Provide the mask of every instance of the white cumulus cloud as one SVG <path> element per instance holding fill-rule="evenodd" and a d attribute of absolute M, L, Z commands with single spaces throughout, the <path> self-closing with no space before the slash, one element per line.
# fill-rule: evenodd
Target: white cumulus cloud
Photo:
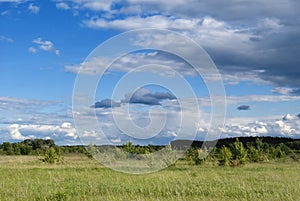
<path fill-rule="evenodd" d="M 56 4 L 56 8 L 64 10 L 66 10 L 70 9 L 70 6 L 66 3 L 64 2 L 60 2 Z"/>
<path fill-rule="evenodd" d="M 37 14 L 39 13 L 40 9 L 38 6 L 34 5 L 32 3 L 28 5 L 30 6 L 28 8 L 32 13 Z"/>
<path fill-rule="evenodd" d="M 54 43 L 48 40 L 44 40 L 40 37 L 38 38 L 33 40 L 33 43 L 37 45 L 37 47 L 31 47 L 27 50 L 32 53 L 37 53 L 39 49 L 41 51 L 51 52 L 55 53 L 57 55 L 61 54 L 59 50 L 55 48 Z"/>

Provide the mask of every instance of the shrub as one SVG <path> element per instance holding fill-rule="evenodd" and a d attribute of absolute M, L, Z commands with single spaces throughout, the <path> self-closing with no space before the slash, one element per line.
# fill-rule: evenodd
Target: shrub
<path fill-rule="evenodd" d="M 62 161 L 62 158 L 60 152 L 58 148 L 50 147 L 52 148 L 50 148 L 46 150 L 44 155 L 44 159 L 42 159 L 42 161 L 48 163 L 52 164 L 54 163 L 58 163 Z"/>
<path fill-rule="evenodd" d="M 208 154 L 206 149 L 202 150 L 204 149 L 196 148 L 191 148 L 187 151 L 186 155 L 186 159 L 189 161 L 194 161 L 192 162 L 196 165 L 200 165 L 204 163 Z"/>
<path fill-rule="evenodd" d="M 121 149 L 117 147 L 115 147 L 114 150 L 114 158 L 117 160 L 125 160 L 127 157 L 126 153 L 129 154 L 126 152 L 125 152 Z"/>
<path fill-rule="evenodd" d="M 135 147 L 131 141 L 129 141 L 124 144 L 123 145 L 123 150 L 128 153 L 135 154 Z"/>
<path fill-rule="evenodd" d="M 171 145 L 167 145 L 165 148 L 159 151 L 161 159 L 164 163 L 165 165 L 170 166 L 175 166 L 176 164 L 175 165 L 176 159 L 176 150 L 174 149 L 172 149 Z"/>
<path fill-rule="evenodd" d="M 86 148 L 87 151 L 86 154 L 89 158 L 93 158 L 97 153 L 97 151 L 98 151 L 96 146 L 94 146 L 91 142 Z"/>

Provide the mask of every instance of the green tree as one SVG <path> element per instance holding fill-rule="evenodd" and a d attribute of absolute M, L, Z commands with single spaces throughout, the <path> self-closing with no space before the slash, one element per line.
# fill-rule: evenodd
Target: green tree
<path fill-rule="evenodd" d="M 219 161 L 218 159 L 218 161 L 220 166 L 229 166 L 230 164 L 231 159 L 232 155 L 231 151 L 227 147 L 223 145 L 223 146 L 220 151 Z"/>
<path fill-rule="evenodd" d="M 286 155 L 284 151 L 278 146 L 273 150 L 273 158 L 282 158 Z"/>
<path fill-rule="evenodd" d="M 204 163 L 206 159 L 207 155 L 208 157 L 208 153 L 207 149 L 194 148 L 190 148 L 190 150 L 189 148 L 186 154 L 186 159 L 189 161 L 194 161 L 192 162 L 196 165 L 200 165 Z"/>
<path fill-rule="evenodd" d="M 45 152 L 44 159 L 42 159 L 42 161 L 48 163 L 52 164 L 54 163 L 58 163 L 62 161 L 62 157 L 58 147 L 52 147 L 48 149 Z"/>
<path fill-rule="evenodd" d="M 91 143 L 90 142 L 87 148 L 86 147 L 87 152 L 87 156 L 90 158 L 93 158 L 97 153 L 97 147 Z"/>
<path fill-rule="evenodd" d="M 248 155 L 249 161 L 254 162 L 259 162 L 260 160 L 260 155 L 259 150 L 255 148 L 255 147 L 251 145 L 252 146 L 248 147 Z"/>
<path fill-rule="evenodd" d="M 8 142 L 5 142 L 2 144 L 3 150 L 5 153 L 5 154 L 9 155 L 13 155 L 14 154 L 14 150 L 12 144 Z"/>
<path fill-rule="evenodd" d="M 14 151 L 14 155 L 20 155 L 21 153 L 21 143 L 12 143 L 13 151 Z"/>
<path fill-rule="evenodd" d="M 236 140 L 231 146 L 230 145 L 232 154 L 231 161 L 231 166 L 238 166 L 242 165 L 246 163 L 247 155 L 247 151 L 244 147 L 242 141 L 241 143 L 237 137 Z"/>
<path fill-rule="evenodd" d="M 264 146 L 265 143 L 262 142 L 262 139 L 257 138 L 253 146 L 252 144 L 248 146 L 248 159 L 252 162 L 257 162 L 264 161 L 266 158 L 267 153 L 265 151 Z"/>
<path fill-rule="evenodd" d="M 124 144 L 123 145 L 123 149 L 125 152 L 134 154 L 135 152 L 135 147 L 131 141 L 129 141 Z"/>

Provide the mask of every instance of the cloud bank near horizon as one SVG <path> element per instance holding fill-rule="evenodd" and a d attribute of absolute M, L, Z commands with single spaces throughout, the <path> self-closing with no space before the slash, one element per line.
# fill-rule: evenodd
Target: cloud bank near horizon
<path fill-rule="evenodd" d="M 7 108 L 7 104 L 12 104 L 19 105 L 18 110 L 11 108 L 16 114 L 17 120 L 4 118 L 0 118 L 0 122 L 1 142 L 6 141 L 19 141 L 28 138 L 42 138 L 46 139 L 51 138 L 58 144 L 81 144 L 80 138 L 82 137 L 86 143 L 87 141 L 96 142 L 100 144 L 109 142 L 115 144 L 121 144 L 131 140 L 136 143 L 144 144 L 155 143 L 153 144 L 167 143 L 176 138 L 183 139 L 191 139 L 192 135 L 193 129 L 197 130 L 196 140 L 203 140 L 209 129 L 209 124 L 210 114 L 202 110 L 200 119 L 196 122 L 191 122 L 185 129 L 184 135 L 178 136 L 177 131 L 181 112 L 188 116 L 193 116 L 194 112 L 193 107 L 189 107 L 189 99 L 184 100 L 187 107 L 181 109 L 173 100 L 166 100 L 161 103 L 159 110 L 155 110 L 151 117 L 159 119 L 167 111 L 168 121 L 163 129 L 158 135 L 146 140 L 135 139 L 121 132 L 114 122 L 112 115 L 112 107 L 102 107 L 101 110 L 96 110 L 96 116 L 99 122 L 99 125 L 106 134 L 105 140 L 101 133 L 92 125 L 90 130 L 81 131 L 81 134 L 77 133 L 72 118 L 72 113 L 71 109 L 67 114 L 51 113 L 45 113 L 44 108 L 57 103 L 38 101 L 34 102 L 15 99 L 3 98 L 0 99 L 0 106 Z M 275 136 L 296 138 L 300 139 L 300 114 L 287 114 L 283 116 L 255 117 L 240 117 L 228 116 L 224 127 L 215 128 L 216 133 L 220 133 L 222 138 L 228 137 L 245 136 Z M 149 113 L 139 106 L 139 104 L 131 104 L 132 109 L 136 110 L 131 119 L 138 125 L 146 127 L 149 123 Z M 131 103 L 124 103 L 125 104 L 115 108 L 115 113 L 121 116 L 127 114 L 126 105 Z M 86 107 L 86 113 L 79 114 L 88 120 L 95 115 L 94 108 Z M 201 108 L 206 108 L 209 104 L 209 99 L 203 98 L 198 99 Z M 237 103 L 235 97 L 229 98 L 229 104 L 233 106 Z M 19 110 L 28 111 L 36 111 L 27 115 Z M 249 101 L 250 97 L 244 97 L 245 101 Z M 260 102 L 260 97 L 252 98 Z M 267 103 L 267 99 L 263 98 Z"/>

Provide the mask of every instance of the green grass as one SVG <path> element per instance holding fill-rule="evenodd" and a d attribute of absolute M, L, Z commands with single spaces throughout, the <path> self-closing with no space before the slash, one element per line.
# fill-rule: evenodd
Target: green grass
<path fill-rule="evenodd" d="M 91 160 L 84 156 L 69 156 L 65 157 L 64 164 L 58 165 L 52 165 L 41 163 L 35 156 L 0 156 L 0 201 L 11 200 L 89 200 L 240 200 L 299 200 L 300 190 L 300 164 L 295 162 L 284 162 L 256 164 L 249 164 L 240 168 L 202 166 L 190 166 L 181 162 L 174 167 L 170 167 L 159 172 L 143 175 L 132 175 L 116 172 L 100 165 L 96 161 Z"/>

